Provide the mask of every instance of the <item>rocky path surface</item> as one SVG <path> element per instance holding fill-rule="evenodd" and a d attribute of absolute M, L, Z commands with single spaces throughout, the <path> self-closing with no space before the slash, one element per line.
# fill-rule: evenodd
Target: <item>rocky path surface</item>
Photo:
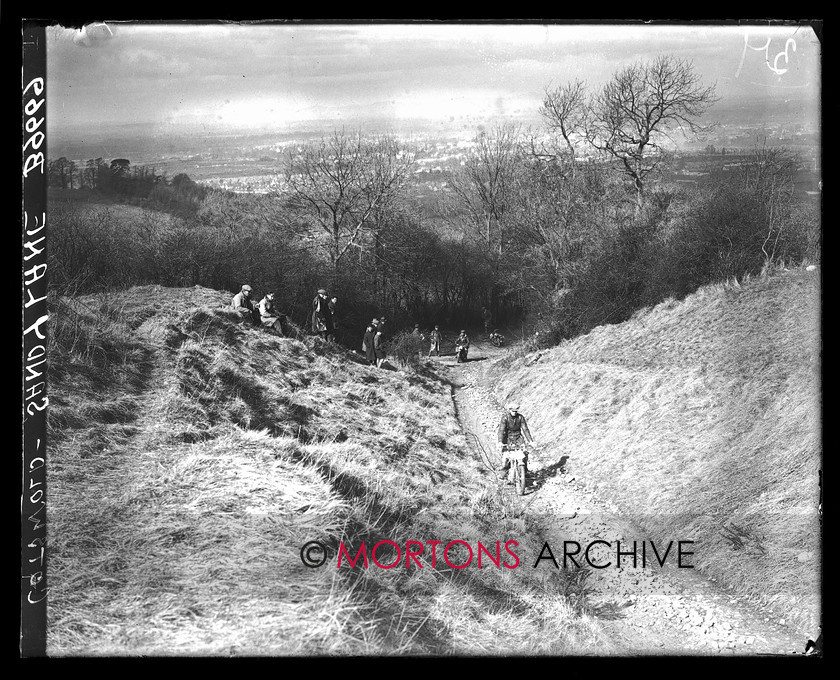
<path fill-rule="evenodd" d="M 613 563 L 609 568 L 591 569 L 587 581 L 591 609 L 619 649 L 630 655 L 726 655 L 749 656 L 771 655 L 802 656 L 806 641 L 784 626 L 784 620 L 753 610 L 735 596 L 693 569 L 677 568 L 676 544 L 661 568 L 647 547 L 644 567 L 639 553 L 634 568 L 632 555 L 622 557 L 621 568 L 615 566 L 617 541 L 621 541 L 623 551 L 637 542 L 640 554 L 644 533 L 620 517 L 616 508 L 585 487 L 584 480 L 575 479 L 563 468 L 567 457 L 538 451 L 530 458 L 528 488 L 521 499 L 508 487 L 512 502 L 517 502 L 547 539 L 562 568 L 563 540 L 576 541 L 584 548 L 595 540 L 607 541 L 612 547 L 596 544 L 589 554 L 593 564 Z M 507 351 L 488 344 L 473 345 L 468 363 L 457 364 L 452 356 L 436 358 L 436 366 L 454 385 L 453 397 L 461 425 L 475 446 L 477 456 L 497 465 L 496 428 L 504 407 L 498 403 L 485 371 L 491 360 Z M 533 433 L 539 447 L 540 433 Z"/>

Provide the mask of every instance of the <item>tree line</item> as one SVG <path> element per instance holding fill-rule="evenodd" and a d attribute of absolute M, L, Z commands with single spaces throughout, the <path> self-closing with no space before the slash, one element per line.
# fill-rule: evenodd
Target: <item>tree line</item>
<path fill-rule="evenodd" d="M 275 290 L 279 306 L 302 323 L 314 290 L 323 286 L 340 298 L 339 334 L 355 345 L 357 331 L 374 315 L 386 313 L 399 325 L 440 323 L 444 327 L 477 325 L 483 306 L 492 310 L 495 324 L 550 343 L 588 331 L 596 325 L 624 321 L 638 308 L 687 294 L 706 283 L 757 272 L 770 264 L 820 259 L 819 207 L 798 201 L 792 187 L 799 160 L 787 150 L 758 143 L 737 171 L 710 175 L 701 186 L 670 186 L 661 180 L 675 135 L 703 133 L 702 117 L 715 100 L 714 87 L 702 85 L 690 62 L 666 56 L 624 67 L 602 88 L 592 92 L 580 80 L 545 89 L 540 113 L 544 125 L 532 131 L 508 123 L 478 133 L 463 163 L 447 173 L 445 187 L 433 201 L 421 196 L 414 178 L 419 150 L 390 136 L 341 131 L 287 151 L 279 186 L 265 195 L 236 194 L 200 186 L 184 174 L 168 179 L 149 169 L 95 159 L 80 170 L 62 158 L 48 164 L 52 186 L 84 189 L 143 202 L 140 216 L 120 216 L 115 208 L 86 214 L 77 207 L 57 207 L 50 223 L 54 287 L 64 292 L 148 283 L 176 286 L 199 285 L 235 291 L 246 281 L 260 291 Z"/>

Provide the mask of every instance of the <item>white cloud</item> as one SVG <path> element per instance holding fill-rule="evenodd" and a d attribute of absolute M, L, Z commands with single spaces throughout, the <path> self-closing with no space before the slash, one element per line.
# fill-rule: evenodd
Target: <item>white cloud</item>
<path fill-rule="evenodd" d="M 431 118 L 535 110 L 546 87 L 579 78 L 595 89 L 622 65 L 663 52 L 692 59 L 704 82 L 719 81 L 721 94 L 771 93 L 784 87 L 818 94 L 819 46 L 810 29 L 797 30 L 794 26 L 766 28 L 777 53 L 792 35 L 798 46 L 790 55 L 790 71 L 781 77 L 767 70 L 763 54 L 748 51 L 740 79 L 734 78 L 743 50 L 745 29 L 740 27 L 612 25 L 426 24 L 251 25 L 247 24 L 128 24 L 88 26 L 83 31 L 53 30 L 47 43 L 51 92 L 62 94 L 60 103 L 52 98 L 48 105 L 82 121 L 113 117 L 116 123 L 203 116 L 214 121 L 236 118 L 254 125 L 298 115 L 306 117 L 371 114 Z M 756 45 L 765 30 L 751 27 Z"/>

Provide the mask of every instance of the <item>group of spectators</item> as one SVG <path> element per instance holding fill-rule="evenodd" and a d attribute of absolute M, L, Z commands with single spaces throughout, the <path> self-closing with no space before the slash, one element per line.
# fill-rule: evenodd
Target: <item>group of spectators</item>
<path fill-rule="evenodd" d="M 255 307 L 252 298 L 253 288 L 246 283 L 237 294 L 233 297 L 231 306 L 239 314 L 240 318 L 255 325 L 270 328 L 282 336 L 286 336 L 288 332 L 287 317 L 276 309 L 274 301 L 275 295 L 273 291 L 268 291 Z"/>
<path fill-rule="evenodd" d="M 383 333 L 385 324 L 385 316 L 380 319 L 374 318 L 366 328 L 363 337 L 361 348 L 367 361 L 371 365 L 381 367 L 386 357 L 385 342 Z"/>
<path fill-rule="evenodd" d="M 275 294 L 269 290 L 255 307 L 252 298 L 253 288 L 246 283 L 232 299 L 231 306 L 245 322 L 272 329 L 283 337 L 288 336 L 288 324 L 286 315 L 278 311 L 274 304 Z M 503 453 L 506 448 L 521 446 L 523 442 L 533 442 L 524 417 L 518 412 L 518 404 L 510 404 L 500 423 L 498 437 L 504 463 L 499 473 L 500 478 L 505 478 L 510 461 Z M 337 296 L 328 296 L 326 289 L 319 289 L 312 303 L 311 325 L 313 333 L 328 341 L 334 340 Z M 369 364 L 381 368 L 386 358 L 384 331 L 386 319 L 382 316 L 371 320 L 365 330 L 361 347 Z M 440 355 L 442 336 L 439 326 L 435 325 L 428 338 L 430 345 L 428 356 Z M 465 330 L 461 330 L 456 342 L 456 351 L 464 350 L 464 359 L 470 342 Z M 418 337 L 421 343 L 428 339 L 421 331 L 419 324 L 415 324 L 412 335 Z M 490 316 L 485 307 L 483 314 L 486 330 L 490 322 Z"/>
<path fill-rule="evenodd" d="M 243 321 L 273 330 L 282 337 L 289 335 L 289 328 L 287 316 L 275 307 L 275 293 L 269 290 L 256 306 L 252 300 L 253 288 L 246 283 L 237 294 L 233 296 L 231 305 Z M 337 296 L 329 296 L 325 289 L 319 289 L 311 305 L 311 322 L 312 332 L 326 341 L 335 341 Z M 362 341 L 361 348 L 369 365 L 381 367 L 386 358 L 385 338 L 384 333 L 386 321 L 385 315 L 373 319 L 366 327 Z M 428 356 L 440 356 L 442 337 L 439 326 L 435 325 L 428 338 L 430 343 Z M 469 340 L 464 330 L 455 343 L 459 346 L 469 347 Z M 412 334 L 419 337 L 421 344 L 428 339 L 420 330 L 420 325 L 416 323 Z"/>
<path fill-rule="evenodd" d="M 385 317 L 375 318 L 367 325 L 362 339 L 361 348 L 369 364 L 381 367 L 387 356 L 386 352 L 384 331 Z M 420 344 L 429 341 L 429 347 L 428 358 L 433 355 L 440 356 L 441 349 L 442 335 L 438 325 L 435 325 L 428 338 L 421 332 L 419 323 L 415 325 L 411 335 L 418 338 Z M 469 347 L 469 341 L 464 330 L 462 330 L 457 342 Z"/>
<path fill-rule="evenodd" d="M 430 333 L 428 338 L 430 345 L 428 355 L 429 358 L 434 354 L 440 356 L 442 337 L 438 324 L 434 328 Z M 416 324 L 412 335 L 419 336 L 421 343 L 426 341 L 426 337 L 420 330 L 419 324 Z"/>
<path fill-rule="evenodd" d="M 276 333 L 284 337 L 289 334 L 289 329 L 287 316 L 276 308 L 274 291 L 268 291 L 258 304 L 254 305 L 252 297 L 254 291 L 250 285 L 244 284 L 239 293 L 233 296 L 231 306 L 243 321 L 259 326 L 273 329 Z M 335 317 L 337 301 L 337 296 L 328 297 L 326 289 L 319 289 L 313 301 L 311 321 L 313 333 L 317 334 L 325 340 L 333 341 L 336 326 Z"/>
<path fill-rule="evenodd" d="M 328 296 L 326 289 L 319 289 L 312 303 L 312 316 L 311 320 L 313 333 L 318 335 L 323 339 L 329 341 L 335 341 L 335 330 L 336 326 L 335 317 L 336 307 L 338 298 L 335 296 Z"/>

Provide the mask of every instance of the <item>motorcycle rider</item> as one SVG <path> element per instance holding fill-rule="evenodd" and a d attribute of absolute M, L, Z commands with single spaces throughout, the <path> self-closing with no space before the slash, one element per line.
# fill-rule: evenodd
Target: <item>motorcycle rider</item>
<path fill-rule="evenodd" d="M 524 448 L 525 443 L 533 444 L 534 441 L 529 429 L 525 418 L 519 411 L 519 405 L 516 401 L 507 405 L 507 412 L 503 415 L 498 428 L 498 436 L 499 452 L 503 460 L 503 464 L 499 474 L 499 479 L 505 479 L 511 462 L 504 454 L 505 448 L 510 449 Z M 528 455 L 526 449 L 524 462 L 526 475 Z"/>
<path fill-rule="evenodd" d="M 470 342 L 465 330 L 462 329 L 455 343 L 456 347 L 456 359 L 460 361 L 460 351 L 462 347 L 464 350 L 463 360 L 466 361 L 469 348 Z"/>

